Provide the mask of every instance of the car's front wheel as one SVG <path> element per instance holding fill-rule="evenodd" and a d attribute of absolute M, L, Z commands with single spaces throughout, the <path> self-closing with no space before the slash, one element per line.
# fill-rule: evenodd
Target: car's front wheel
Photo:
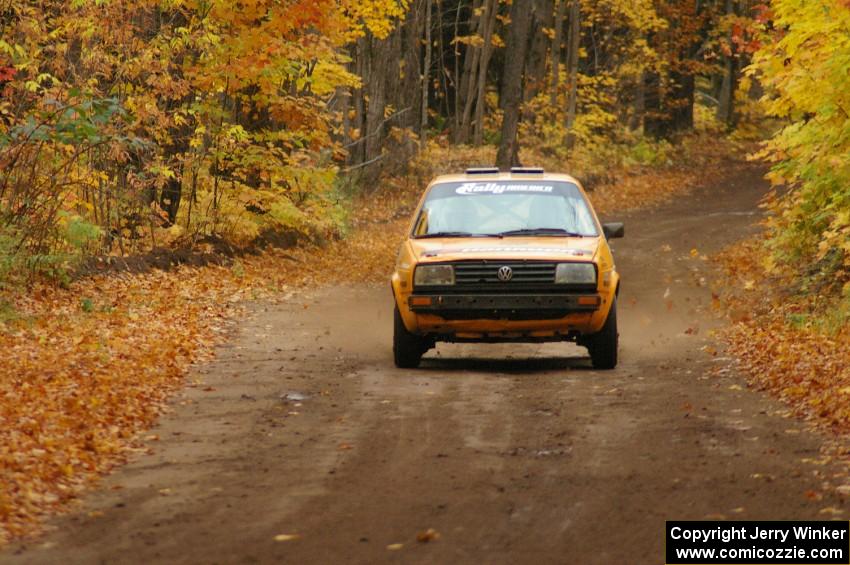
<path fill-rule="evenodd" d="M 596 369 L 608 370 L 616 367 L 618 360 L 618 334 L 616 310 L 616 298 L 612 303 L 606 320 L 600 331 L 587 337 L 584 343 L 589 351 L 593 367 Z"/>
<path fill-rule="evenodd" d="M 429 348 L 429 343 L 427 339 L 409 332 L 405 327 L 397 306 L 394 308 L 394 324 L 393 345 L 394 361 L 396 366 L 400 368 L 415 368 L 419 366 L 422 356 Z"/>

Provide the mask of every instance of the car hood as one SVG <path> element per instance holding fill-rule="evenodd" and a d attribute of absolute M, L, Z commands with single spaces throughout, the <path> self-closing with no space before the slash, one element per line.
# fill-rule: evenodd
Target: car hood
<path fill-rule="evenodd" d="M 596 253 L 599 243 L 599 237 L 512 237 L 494 238 L 450 238 L 414 239 L 408 240 L 417 263 L 452 261 L 477 259 L 524 260 L 551 260 L 555 261 L 574 260 L 591 261 Z"/>

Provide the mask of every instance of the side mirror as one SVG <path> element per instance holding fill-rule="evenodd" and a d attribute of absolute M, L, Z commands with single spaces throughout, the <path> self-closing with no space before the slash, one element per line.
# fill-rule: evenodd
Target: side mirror
<path fill-rule="evenodd" d="M 621 222 L 612 222 L 610 223 L 606 223 L 602 225 L 603 233 L 607 239 L 624 238 L 624 224 Z"/>

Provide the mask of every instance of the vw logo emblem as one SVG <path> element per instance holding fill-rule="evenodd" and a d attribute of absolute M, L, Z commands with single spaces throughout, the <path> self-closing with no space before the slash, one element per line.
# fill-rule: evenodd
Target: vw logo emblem
<path fill-rule="evenodd" d="M 513 272 L 510 266 L 503 266 L 498 269 L 497 274 L 499 280 L 505 282 L 512 280 Z"/>

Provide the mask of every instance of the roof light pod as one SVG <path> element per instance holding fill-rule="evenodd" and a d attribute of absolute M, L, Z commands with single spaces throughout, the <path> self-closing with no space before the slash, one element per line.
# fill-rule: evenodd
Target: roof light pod
<path fill-rule="evenodd" d="M 473 168 L 467 168 L 465 172 L 468 175 L 478 175 L 497 174 L 501 171 L 496 167 L 477 167 Z"/>

